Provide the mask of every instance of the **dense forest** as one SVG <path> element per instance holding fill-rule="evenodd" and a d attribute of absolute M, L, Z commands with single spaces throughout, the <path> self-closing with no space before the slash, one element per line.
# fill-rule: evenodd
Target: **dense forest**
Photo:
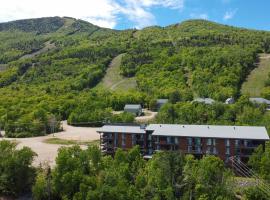
<path fill-rule="evenodd" d="M 268 53 L 270 49 L 270 33 L 265 31 L 258 31 L 231 27 L 203 20 L 192 20 L 166 27 L 150 27 L 140 30 L 126 30 L 120 31 L 101 28 L 84 21 L 66 17 L 54 17 L 26 20 L 22 20 L 0 24 L 0 127 L 5 130 L 8 137 L 21 137 L 43 135 L 60 129 L 60 120 L 68 120 L 69 124 L 87 123 L 97 127 L 103 123 L 126 122 L 133 122 L 135 117 L 126 113 L 114 116 L 113 111 L 121 111 L 126 103 L 139 103 L 150 109 L 154 107 L 154 103 L 157 98 L 169 98 L 171 103 L 163 108 L 155 121 L 170 123 L 198 123 L 252 125 L 264 125 L 269 127 L 269 115 L 260 105 L 253 105 L 246 101 L 247 97 L 241 97 L 240 88 L 250 71 L 255 68 L 259 53 Z M 125 91 L 110 91 L 97 86 L 104 76 L 111 61 L 119 54 L 123 54 L 120 71 L 123 77 L 135 77 L 138 87 Z M 195 97 L 210 97 L 221 103 L 211 105 L 199 105 L 190 103 Z M 239 102 L 235 105 L 221 105 L 229 97 L 234 97 Z M 269 99 L 269 79 L 262 95 Z M 256 117 L 252 116 L 246 117 L 250 113 L 256 113 Z"/>
<path fill-rule="evenodd" d="M 114 157 L 102 155 L 98 147 L 94 146 L 90 146 L 86 149 L 82 150 L 79 146 L 67 147 L 62 147 L 59 151 L 56 161 L 56 165 L 52 170 L 48 167 L 42 168 L 32 168 L 31 164 L 36 154 L 26 147 L 20 150 L 16 150 L 16 144 L 9 141 L 0 141 L 0 149 L 1 153 L 0 160 L 0 196 L 16 197 L 25 194 L 32 194 L 34 200 L 63 199 L 84 200 L 125 200 L 127 199 L 134 200 L 234 200 L 240 199 L 251 200 L 266 200 L 270 198 L 265 191 L 260 189 L 257 182 L 252 181 L 249 185 L 240 184 L 242 178 L 234 176 L 233 171 L 225 166 L 223 162 L 218 157 L 212 156 L 206 156 L 199 160 L 194 159 L 192 155 L 184 155 L 178 152 L 160 152 L 155 154 L 151 160 L 147 161 L 142 158 L 139 147 L 135 147 L 127 152 L 120 149 L 118 149 Z M 257 149 L 255 154 L 251 157 L 249 165 L 264 179 L 265 183 L 269 183 L 270 179 L 269 175 L 270 147 L 268 143 L 264 152 L 261 146 Z"/>

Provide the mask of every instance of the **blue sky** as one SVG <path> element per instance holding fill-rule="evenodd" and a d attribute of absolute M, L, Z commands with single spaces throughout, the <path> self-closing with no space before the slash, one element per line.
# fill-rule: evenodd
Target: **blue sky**
<path fill-rule="evenodd" d="M 155 17 L 155 24 L 157 25 L 164 26 L 180 22 L 189 19 L 200 18 L 209 20 L 224 24 L 248 28 L 264 30 L 270 30 L 270 0 L 260 0 L 259 2 L 254 0 L 185 0 L 182 9 L 174 9 L 169 7 L 155 6 L 148 9 Z M 131 27 L 136 25 L 123 17 L 119 24 L 115 27 L 118 29 L 123 29 Z"/>
<path fill-rule="evenodd" d="M 100 26 L 117 29 L 138 28 L 142 28 L 147 26 L 156 25 L 164 26 L 181 22 L 188 19 L 196 19 L 201 18 L 225 24 L 249 28 L 265 30 L 270 30 L 270 0 L 182 0 L 75 0 L 18 0 L 10 0 L 1 2 L 0 13 L 0 22 L 4 22 L 19 19 L 32 18 L 54 16 L 68 16 L 85 20 Z"/>

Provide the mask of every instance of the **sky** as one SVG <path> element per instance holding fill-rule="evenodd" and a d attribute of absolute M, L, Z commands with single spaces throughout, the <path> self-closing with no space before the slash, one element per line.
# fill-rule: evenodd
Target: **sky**
<path fill-rule="evenodd" d="M 1 0 L 0 13 L 0 22 L 4 22 L 21 19 L 55 16 L 67 16 L 85 20 L 102 27 L 117 29 L 139 28 L 140 29 L 145 27 L 154 25 L 165 26 L 181 22 L 190 19 L 205 19 L 216 22 L 241 27 L 264 30 L 270 30 L 270 0 L 75 0 Z"/>

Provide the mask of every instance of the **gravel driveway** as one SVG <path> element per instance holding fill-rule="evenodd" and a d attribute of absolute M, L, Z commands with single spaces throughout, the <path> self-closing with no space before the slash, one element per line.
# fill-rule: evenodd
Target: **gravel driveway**
<path fill-rule="evenodd" d="M 50 166 L 54 166 L 55 164 L 55 159 L 57 155 L 58 150 L 62 145 L 54 144 L 50 144 L 44 143 L 44 140 L 55 137 L 57 138 L 69 140 L 88 141 L 93 141 L 99 139 L 99 134 L 96 132 L 97 128 L 81 127 L 75 127 L 67 125 L 66 121 L 63 122 L 63 127 L 64 131 L 58 133 L 52 134 L 46 136 L 29 138 L 15 138 L 17 139 L 9 138 L 4 138 L 8 140 L 13 140 L 18 142 L 18 148 L 21 148 L 25 146 L 30 147 L 33 151 L 37 153 L 38 155 L 35 159 L 33 165 L 36 166 L 46 163 L 50 165 Z M 82 145 L 82 149 L 83 148 L 87 147 Z M 0 140 L 4 140 L 2 139 L 0 138 Z"/>

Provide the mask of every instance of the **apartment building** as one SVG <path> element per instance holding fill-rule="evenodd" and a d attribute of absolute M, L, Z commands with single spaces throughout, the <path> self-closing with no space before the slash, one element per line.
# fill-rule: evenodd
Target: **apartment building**
<path fill-rule="evenodd" d="M 103 152 L 107 154 L 114 154 L 117 148 L 121 148 L 127 150 L 137 145 L 140 147 L 142 154 L 149 159 L 157 151 L 165 151 L 169 150 L 174 151 L 180 151 L 186 154 L 193 154 L 196 158 L 200 158 L 205 155 L 216 155 L 226 162 L 228 162 L 229 158 L 233 156 L 237 159 L 247 163 L 249 157 L 253 152 L 255 148 L 261 145 L 265 146 L 265 142 L 269 140 L 269 137 L 265 127 L 241 126 L 225 126 L 203 125 L 186 125 L 164 124 L 151 124 L 147 126 L 142 126 L 136 125 L 132 126 L 106 125 L 99 129 L 97 133 L 100 133 L 100 145 Z"/>

